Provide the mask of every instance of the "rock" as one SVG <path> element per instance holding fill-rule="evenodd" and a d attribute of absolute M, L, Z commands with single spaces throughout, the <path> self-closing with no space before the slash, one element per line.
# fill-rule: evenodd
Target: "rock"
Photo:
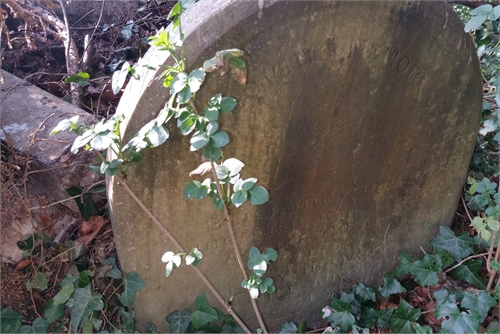
<path fill-rule="evenodd" d="M 257 177 L 270 194 L 270 202 L 260 206 L 245 205 L 232 212 L 237 240 L 245 262 L 251 247 L 273 247 L 279 251 L 278 261 L 270 265 L 268 273 L 275 281 L 276 293 L 258 298 L 258 304 L 270 330 L 277 331 L 281 322 L 306 320 L 311 327 L 321 323 L 321 309 L 329 303 L 332 294 L 357 283 L 378 284 L 385 273 L 396 268 L 399 250 L 418 256 L 420 246 L 427 248 L 439 225 L 450 225 L 460 196 L 479 125 L 482 101 L 481 76 L 473 42 L 463 31 L 463 23 L 446 2 L 347 2 L 276 2 L 261 9 L 256 2 L 199 1 L 184 17 L 186 56 L 192 69 L 199 67 L 219 50 L 237 47 L 247 53 L 248 81 L 244 87 L 229 78 L 209 75 L 197 97 L 199 110 L 216 93 L 233 97 L 239 102 L 236 111 L 221 117 L 220 128 L 229 133 L 232 142 L 223 149 L 225 158 L 236 157 L 246 164 L 241 177 Z M 200 268 L 225 299 L 233 298 L 232 308 L 255 330 L 258 326 L 250 305 L 248 293 L 240 287 L 242 278 L 234 256 L 222 212 L 214 210 L 211 201 L 185 200 L 182 189 L 192 180 L 188 174 L 201 163 L 197 155 L 189 152 L 189 137 L 182 137 L 173 126 L 170 140 L 159 148 L 145 152 L 144 161 L 131 168 L 127 175 L 128 185 L 187 251 L 197 246 L 204 254 Z M 122 268 L 126 271 L 136 270 L 146 284 L 133 304 L 140 327 L 148 320 L 156 323 L 160 331 L 169 331 L 164 317 L 172 311 L 191 307 L 196 296 L 203 290 L 212 305 L 221 308 L 191 268 L 183 266 L 166 279 L 161 254 L 175 248 L 115 180 L 108 184 L 116 241 Z M 140 82 L 131 80 L 118 108 L 130 119 L 124 124 L 125 138 L 130 138 L 163 107 L 168 97 L 161 82 L 152 80 L 160 73 L 142 71 Z M 151 49 L 141 64 L 159 65 L 167 61 L 167 53 Z"/>
<path fill-rule="evenodd" d="M 70 118 L 76 115 L 80 115 L 80 121 L 88 125 L 96 121 L 92 115 L 2 70 L 3 80 L 0 93 L 2 126 L 0 132 L 2 140 L 2 153 L 7 152 L 7 145 L 18 155 L 30 160 L 27 183 L 28 189 L 28 198 L 25 198 L 23 189 L 18 193 L 13 193 L 16 198 L 9 202 L 3 196 L 2 221 L 2 261 L 15 262 L 20 260 L 22 253 L 16 246 L 17 241 L 22 240 L 31 235 L 36 224 L 33 218 L 44 211 L 31 210 L 27 209 L 65 200 L 63 204 L 78 213 L 78 209 L 73 199 L 67 200 L 70 196 L 66 193 L 66 189 L 74 185 L 88 186 L 97 180 L 96 176 L 83 165 L 92 162 L 95 156 L 93 152 L 87 152 L 77 155 L 70 154 L 70 148 L 76 134 L 67 132 L 54 136 L 49 136 L 52 129 L 63 119 Z M 84 179 L 88 183 L 80 183 Z M 23 178 L 24 172 L 19 176 Z M 22 165 L 19 170 L 24 170 Z"/>

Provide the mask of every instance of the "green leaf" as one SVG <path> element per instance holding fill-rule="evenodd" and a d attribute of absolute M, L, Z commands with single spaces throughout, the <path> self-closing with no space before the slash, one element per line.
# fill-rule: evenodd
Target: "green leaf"
<path fill-rule="evenodd" d="M 74 285 L 72 284 L 68 284 L 64 286 L 61 289 L 52 300 L 55 305 L 58 305 L 66 303 L 74 292 Z M 48 321 L 51 322 L 53 321 Z"/>
<path fill-rule="evenodd" d="M 187 135 L 192 132 L 195 128 L 199 117 L 195 114 L 194 113 L 190 113 L 188 117 L 184 118 L 180 125 L 181 134 L 186 135 Z"/>
<path fill-rule="evenodd" d="M 412 271 L 413 265 L 413 260 L 412 256 L 408 254 L 403 252 L 399 252 L 400 262 L 398 266 L 395 270 L 394 275 L 397 277 L 404 275 Z"/>
<path fill-rule="evenodd" d="M 191 317 L 191 311 L 188 309 L 183 309 L 182 313 L 177 310 L 174 311 L 167 315 L 166 319 L 170 326 L 170 333 L 186 333 L 186 331 L 188 327 L 191 320 L 190 315 Z"/>
<path fill-rule="evenodd" d="M 439 280 L 438 275 L 442 269 L 441 261 L 437 255 L 426 254 L 421 261 L 415 261 L 411 272 L 415 277 L 419 284 L 423 286 L 432 286 L 437 284 Z"/>
<path fill-rule="evenodd" d="M 293 322 L 289 321 L 291 322 L 285 322 L 281 323 L 280 328 L 279 334 L 287 334 L 298 333 L 298 329 L 297 325 Z"/>
<path fill-rule="evenodd" d="M 371 301 L 375 302 L 376 300 L 376 294 L 374 289 L 370 287 L 366 287 L 363 283 L 358 283 L 353 289 L 356 297 L 360 302 L 364 302 L 368 300 Z"/>
<path fill-rule="evenodd" d="M 332 312 L 329 316 L 325 318 L 328 321 L 333 323 L 337 326 L 340 327 L 341 331 L 346 332 L 354 325 L 356 320 L 354 316 L 351 312 L 351 303 L 342 301 L 336 297 L 332 297 L 332 300 L 330 305 L 332 309 L 337 312 Z"/>
<path fill-rule="evenodd" d="M 461 307 L 476 311 L 480 316 L 479 322 L 482 323 L 485 319 L 488 314 L 489 309 L 495 305 L 496 305 L 496 301 L 490 294 L 483 290 L 481 290 L 477 295 L 474 293 L 468 291 L 464 292 L 464 297 L 461 302 Z"/>
<path fill-rule="evenodd" d="M 71 128 L 72 126 L 77 127 L 79 117 L 78 115 L 69 119 L 65 119 L 59 122 L 57 126 L 51 131 L 50 135 L 54 135 L 62 131 L 64 131 Z"/>
<path fill-rule="evenodd" d="M 476 333 L 479 326 L 479 321 L 481 317 L 475 310 L 469 310 L 469 313 L 465 312 L 461 312 L 457 305 L 455 295 L 449 295 L 441 304 L 436 307 L 434 314 L 438 320 L 443 319 L 441 326 L 442 328 L 450 333 Z"/>
<path fill-rule="evenodd" d="M 392 294 L 396 294 L 408 291 L 393 277 L 392 273 L 387 273 L 384 277 L 383 282 L 384 282 L 382 287 L 379 287 L 379 291 L 383 297 L 387 298 Z"/>
<path fill-rule="evenodd" d="M 471 15 L 485 15 L 492 11 L 493 7 L 489 4 L 484 4 L 486 5 L 482 5 L 476 8 L 471 10 L 469 13 Z"/>
<path fill-rule="evenodd" d="M 433 334 L 433 330 L 432 327 L 428 326 L 422 326 L 418 323 L 414 323 L 413 325 L 415 330 L 417 334 Z"/>
<path fill-rule="evenodd" d="M 482 262 L 481 260 L 468 260 L 458 267 L 451 271 L 450 276 L 455 279 L 460 279 L 465 280 L 470 283 L 480 287 L 481 289 L 485 289 L 486 287 L 484 283 L 478 274 L 479 269 L 481 268 Z"/>
<path fill-rule="evenodd" d="M 266 248 L 266 253 L 261 255 L 261 256 L 264 260 L 269 262 L 270 261 L 276 261 L 278 256 L 278 252 L 275 249 L 271 248 Z"/>
<path fill-rule="evenodd" d="M 124 62 L 120 70 L 113 73 L 112 80 L 112 90 L 115 95 L 119 93 L 125 82 L 129 71 L 130 66 L 128 62 Z"/>
<path fill-rule="evenodd" d="M 477 15 L 479 16 L 474 16 L 469 19 L 464 28 L 464 31 L 468 33 L 469 32 L 479 27 L 486 21 L 487 17 L 488 16 L 482 15 Z"/>
<path fill-rule="evenodd" d="M 448 267 L 455 262 L 455 261 L 452 255 L 448 252 L 442 249 L 437 248 L 436 250 L 436 254 L 439 258 L 441 262 L 443 270 L 444 269 Z"/>
<path fill-rule="evenodd" d="M 192 325 L 196 328 L 199 328 L 208 323 L 214 321 L 218 319 L 218 315 L 215 309 L 208 304 L 206 297 L 204 293 L 200 293 L 195 300 L 194 306 L 196 310 L 190 315 Z"/>
<path fill-rule="evenodd" d="M 183 72 L 177 74 L 173 80 L 170 85 L 170 92 L 172 95 L 180 92 L 187 87 L 188 75 L 187 73 Z"/>
<path fill-rule="evenodd" d="M 17 311 L 8 309 L 9 308 L 2 308 L 0 315 L 0 328 L 2 333 L 15 333 L 19 332 L 19 330 L 22 324 L 21 321 L 23 318 Z"/>
<path fill-rule="evenodd" d="M 144 288 L 145 284 L 143 281 L 135 271 L 133 271 L 128 273 L 125 279 L 124 283 L 125 285 L 123 293 L 120 295 L 118 295 L 120 302 L 125 306 L 129 306 L 134 302 L 136 292 Z"/>
<path fill-rule="evenodd" d="M 241 189 L 244 191 L 248 191 L 249 190 L 254 186 L 257 181 L 257 179 L 255 178 L 249 178 L 245 180 L 244 180 L 241 185 Z"/>
<path fill-rule="evenodd" d="M 205 72 L 201 69 L 195 69 L 190 73 L 188 78 L 187 80 L 187 84 L 190 88 L 190 92 L 193 93 L 197 92 L 201 86 L 205 78 Z"/>
<path fill-rule="evenodd" d="M 197 131 L 192 137 L 190 141 L 191 144 L 190 151 L 195 151 L 203 147 L 208 143 L 210 139 L 208 135 L 205 132 Z"/>
<path fill-rule="evenodd" d="M 219 109 L 215 107 L 206 107 L 204 108 L 205 116 L 209 121 L 215 121 L 218 119 Z"/>
<path fill-rule="evenodd" d="M 131 332 L 134 332 L 135 326 L 135 310 L 133 309 L 129 310 L 131 311 L 126 311 L 124 307 L 120 305 L 118 313 L 120 316 L 120 318 L 122 326 Z"/>
<path fill-rule="evenodd" d="M 155 324 L 151 322 L 147 322 L 146 325 L 146 327 L 144 333 L 156 333 L 157 329 Z"/>
<path fill-rule="evenodd" d="M 47 280 L 47 274 L 43 272 L 38 272 L 36 276 L 31 280 L 26 283 L 26 287 L 28 291 L 34 288 L 37 289 L 43 290 L 47 289 L 48 285 Z"/>
<path fill-rule="evenodd" d="M 47 333 L 47 330 L 49 326 L 49 323 L 44 319 L 40 317 L 38 317 L 33 321 L 33 325 L 32 326 L 26 325 L 21 327 L 20 329 L 20 333 Z"/>
<path fill-rule="evenodd" d="M 474 217 L 470 225 L 480 234 L 483 239 L 487 241 L 489 240 L 491 236 L 491 232 L 487 227 L 487 225 L 482 217 Z"/>
<path fill-rule="evenodd" d="M 239 207 L 247 200 L 248 194 L 246 191 L 239 190 L 235 192 L 234 192 L 231 197 L 231 201 L 235 206 L 237 208 Z"/>
<path fill-rule="evenodd" d="M 94 131 L 90 129 L 86 131 L 81 135 L 76 138 L 75 139 L 71 148 L 71 150 L 70 148 L 71 153 L 76 154 L 80 148 L 88 144 L 92 138 L 96 135 Z"/>
<path fill-rule="evenodd" d="M 208 135 L 210 136 L 214 135 L 218 128 L 219 127 L 218 122 L 214 121 L 212 121 L 208 123 L 206 129 Z"/>
<path fill-rule="evenodd" d="M 338 312 L 349 311 L 350 313 L 351 307 L 350 302 L 345 302 L 333 296 L 331 301 L 330 306 L 331 308 Z"/>
<path fill-rule="evenodd" d="M 204 149 L 203 153 L 203 157 L 208 160 L 215 162 L 220 159 L 221 155 L 222 157 L 222 152 L 220 148 L 216 147 L 214 147 L 210 142 Z"/>
<path fill-rule="evenodd" d="M 266 189 L 261 186 L 255 186 L 248 190 L 248 200 L 254 205 L 260 205 L 266 203 L 269 199 L 269 195 Z"/>
<path fill-rule="evenodd" d="M 222 98 L 220 103 L 219 105 L 221 113 L 225 114 L 226 113 L 231 112 L 236 106 L 237 105 L 236 100 L 230 97 L 226 97 Z"/>
<path fill-rule="evenodd" d="M 185 187 L 184 192 L 184 196 L 189 199 L 195 198 L 198 192 L 198 189 L 203 186 L 201 184 L 199 181 L 192 181 Z"/>
<path fill-rule="evenodd" d="M 390 327 L 393 333 L 415 333 L 414 329 L 411 322 L 417 321 L 421 314 L 421 310 L 418 308 L 414 308 L 409 305 L 403 298 L 398 307 L 394 312 L 392 317 L 390 321 L 391 326 Z"/>
<path fill-rule="evenodd" d="M 197 266 L 198 266 L 203 256 L 202 252 L 200 252 L 197 248 L 193 248 L 190 253 L 190 254 L 187 255 L 185 259 L 187 265 L 191 265 L 191 264 L 196 267 Z"/>
<path fill-rule="evenodd" d="M 166 269 L 165 273 L 166 277 L 169 277 L 172 273 L 173 270 L 177 268 L 181 265 L 181 259 L 180 255 L 176 254 L 171 251 L 168 251 L 163 255 L 161 260 L 166 263 Z"/>
<path fill-rule="evenodd" d="M 106 277 L 110 277 L 116 279 L 122 279 L 122 273 L 118 268 L 116 264 L 116 259 L 113 257 L 109 257 L 102 262 L 103 265 L 107 265 L 106 264 L 113 266 L 111 267 L 113 268 L 106 273 Z"/>
<path fill-rule="evenodd" d="M 439 235 L 430 241 L 430 244 L 435 247 L 443 249 L 449 252 L 454 258 L 458 263 L 467 256 L 473 253 L 474 242 L 467 232 L 462 233 L 457 237 L 451 229 L 445 226 L 439 226 L 440 231 Z"/>
<path fill-rule="evenodd" d="M 218 148 L 227 145 L 229 142 L 229 137 L 226 132 L 222 131 L 218 131 L 210 135 L 210 141 L 213 146 Z"/>
<path fill-rule="evenodd" d="M 260 256 L 260 251 L 255 247 L 251 247 L 250 251 L 249 252 L 249 258 L 248 263 L 247 265 L 249 269 L 253 269 L 253 268 L 257 262 L 261 263 Z"/>
<path fill-rule="evenodd" d="M 88 73 L 84 72 L 79 72 L 78 74 L 74 75 L 69 75 L 64 81 L 64 83 L 76 83 L 78 86 L 83 87 L 89 85 L 89 81 L 90 77 Z"/>
<path fill-rule="evenodd" d="M 64 304 L 57 304 L 53 301 L 55 300 L 50 300 L 46 305 L 44 309 L 44 316 L 47 322 L 51 323 L 52 322 L 59 320 L 64 314 Z M 69 284 L 65 286 L 73 286 L 73 284 Z"/>
<path fill-rule="evenodd" d="M 169 136 L 169 130 L 163 125 L 159 126 L 155 124 L 146 134 L 146 137 L 150 143 L 152 147 L 157 147 L 164 143 L 164 142 L 168 140 Z"/>
<path fill-rule="evenodd" d="M 93 311 L 98 311 L 105 307 L 100 294 L 94 295 L 92 293 L 90 285 L 85 286 L 87 287 L 81 288 L 76 288 L 74 292 L 74 301 L 73 310 L 71 313 L 71 318 L 72 328 L 74 332 L 77 332 L 79 328 L 85 324 L 90 317 Z"/>

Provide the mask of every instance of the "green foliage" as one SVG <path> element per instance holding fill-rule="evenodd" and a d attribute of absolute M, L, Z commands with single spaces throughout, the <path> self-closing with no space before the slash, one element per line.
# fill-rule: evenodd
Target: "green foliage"
<path fill-rule="evenodd" d="M 189 309 L 185 309 L 181 312 L 177 310 L 167 315 L 166 319 L 170 326 L 170 333 L 192 333 L 194 332 L 201 333 L 207 332 L 212 333 L 238 333 L 242 332 L 242 328 L 237 326 L 232 316 L 223 314 L 220 310 L 209 305 L 209 304 L 204 293 L 200 293 L 195 300 L 194 306 L 195 310 L 193 312 Z"/>
<path fill-rule="evenodd" d="M 128 273 L 125 279 L 124 284 L 124 290 L 122 294 L 118 296 L 121 303 L 125 306 L 129 306 L 134 302 L 136 292 L 144 288 L 145 284 L 143 281 L 135 271 Z"/>
<path fill-rule="evenodd" d="M 437 237 L 436 237 L 430 241 L 430 244 L 436 247 L 444 250 L 450 253 L 458 263 L 467 256 L 473 253 L 473 248 L 474 242 L 470 236 L 464 232 L 457 237 L 451 229 L 445 226 L 439 226 L 440 232 Z"/>
<path fill-rule="evenodd" d="M 260 293 L 273 293 L 275 289 L 272 278 L 265 278 L 263 277 L 267 269 L 267 266 L 270 261 L 276 261 L 278 255 L 277 251 L 272 248 L 267 248 L 265 253 L 261 253 L 256 247 L 252 247 L 249 252 L 249 259 L 247 265 L 253 272 L 248 280 L 243 280 L 241 284 L 242 288 L 248 289 L 252 298 L 256 299 Z"/>

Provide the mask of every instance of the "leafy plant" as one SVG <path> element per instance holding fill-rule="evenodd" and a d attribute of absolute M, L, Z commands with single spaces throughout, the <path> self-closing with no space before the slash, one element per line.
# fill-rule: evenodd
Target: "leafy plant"
<path fill-rule="evenodd" d="M 268 262 L 277 260 L 277 252 L 269 247 L 266 254 L 261 254 L 254 246 L 250 251 L 249 267 L 254 272 L 249 278 L 242 264 L 241 257 L 234 235 L 229 209 L 231 205 L 238 208 L 248 200 L 251 204 L 258 205 L 268 202 L 269 196 L 267 190 L 257 184 L 257 179 L 252 177 L 245 179 L 240 178 L 240 172 L 244 164 L 236 158 L 222 159 L 222 148 L 230 142 L 229 134 L 219 128 L 219 116 L 232 112 L 237 104 L 235 99 L 217 94 L 211 98 L 201 113 L 197 108 L 195 102 L 196 94 L 200 89 L 208 72 L 218 72 L 222 75 L 230 73 L 235 80 L 241 84 L 246 83 L 246 65 L 243 51 L 236 49 L 230 49 L 217 52 L 214 58 L 206 61 L 203 66 L 188 72 L 183 44 L 184 38 L 180 15 L 193 4 L 194 0 L 181 0 L 172 9 L 168 17 L 172 22 L 170 28 L 159 30 L 156 35 L 150 38 L 150 44 L 169 53 L 174 61 L 173 65 L 165 66 L 161 77 L 164 86 L 170 91 L 170 98 L 157 116 L 149 122 L 127 143 L 123 143 L 119 125 L 124 121 L 124 115 L 115 115 L 87 128 L 79 123 L 77 118 L 61 121 L 51 133 L 67 130 L 76 131 L 79 135 L 72 144 L 71 152 L 76 153 L 81 148 L 97 151 L 100 159 L 99 173 L 117 177 L 132 197 L 171 241 L 178 247 L 178 252 L 168 251 L 163 255 L 162 261 L 166 263 L 166 277 L 170 276 L 173 270 L 181 265 L 181 257 L 185 257 L 187 265 L 198 266 L 203 255 L 197 248 L 193 249 L 190 253 L 186 253 L 173 236 L 142 203 L 126 184 L 127 169 L 134 163 L 142 161 L 142 149 L 157 147 L 166 142 L 171 135 L 166 123 L 176 119 L 176 124 L 182 135 L 190 135 L 190 151 L 194 152 L 199 151 L 205 162 L 190 175 L 201 175 L 212 171 L 213 179 L 207 178 L 202 182 L 196 180 L 189 183 L 184 190 L 184 195 L 189 199 L 210 197 L 217 210 L 223 209 L 231 240 L 244 280 L 242 285 L 249 290 L 252 305 L 263 330 L 267 332 L 254 299 L 261 293 L 274 291 L 275 287 L 271 278 L 263 278 Z M 112 81 L 113 90 L 116 94 L 123 85 L 128 74 L 136 75 L 134 67 L 125 62 L 120 70 L 115 72 Z M 250 332 L 227 305 L 226 309 L 245 330 Z M 202 273 L 196 270 L 204 282 L 207 282 Z M 104 158 L 105 154 L 109 157 L 114 156 L 109 160 Z M 201 323 L 193 322 L 195 327 Z M 97 170 L 95 164 L 92 169 Z"/>

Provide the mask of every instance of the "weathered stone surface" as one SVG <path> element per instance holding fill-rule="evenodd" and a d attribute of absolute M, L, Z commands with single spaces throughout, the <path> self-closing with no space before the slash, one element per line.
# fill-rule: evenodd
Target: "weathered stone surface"
<path fill-rule="evenodd" d="M 236 98 L 239 104 L 236 111 L 222 119 L 221 127 L 230 134 L 232 142 L 223 150 L 225 158 L 236 157 L 246 163 L 242 177 L 256 176 L 272 195 L 269 202 L 257 208 L 248 204 L 233 212 L 237 237 L 245 259 L 250 246 L 273 247 L 279 251 L 278 261 L 270 266 L 269 275 L 275 279 L 276 293 L 257 300 L 267 322 L 274 331 L 285 320 L 317 322 L 332 293 L 360 281 L 368 284 L 377 283 L 385 272 L 394 269 L 399 251 L 417 253 L 419 246 L 426 247 L 439 225 L 451 223 L 463 183 L 478 127 L 481 105 L 481 78 L 472 40 L 463 31 L 463 24 L 445 2 L 332 2 L 277 2 L 259 11 L 257 2 L 232 1 L 200 1 L 185 17 L 186 54 L 196 68 L 220 49 L 238 48 L 247 52 L 249 75 L 247 85 L 243 87 L 228 78 L 209 76 L 197 98 L 204 103 L 217 92 Z M 197 247 L 205 254 L 200 267 L 225 298 L 234 296 L 233 307 L 254 329 L 257 325 L 245 290 L 240 289 L 241 277 L 232 250 L 221 212 L 215 212 L 210 201 L 188 201 L 182 195 L 184 187 L 191 179 L 187 174 L 201 163 L 195 154 L 188 152 L 188 140 L 173 132 L 172 138 L 163 147 L 145 152 L 145 160 L 133 168 L 128 176 L 129 185 L 186 249 Z M 191 268 L 182 267 L 167 279 L 160 259 L 163 253 L 174 248 L 119 185 L 109 184 L 116 239 L 122 267 L 127 271 L 136 270 L 147 284 L 134 303 L 140 322 L 153 321 L 164 331 L 169 330 L 164 318 L 171 310 L 189 308 L 198 293 L 207 290 Z M 160 82 L 151 81 L 158 73 L 143 73 L 141 82 L 132 81 L 118 109 L 132 118 L 126 126 L 126 137 L 130 137 L 163 107 L 168 94 Z M 160 64 L 166 61 L 166 53 L 150 50 L 143 63 Z"/>
<path fill-rule="evenodd" d="M 30 174 L 29 181 L 30 187 L 39 194 L 45 193 L 48 200 L 60 201 L 69 198 L 65 189 L 77 185 L 87 186 L 96 179 L 92 174 L 83 164 L 92 162 L 95 156 L 94 152 L 82 152 L 78 155 L 71 154 L 70 148 L 77 134 L 68 132 L 61 133 L 56 136 L 49 136 L 52 130 L 61 120 L 80 115 L 79 122 L 88 125 L 96 121 L 92 115 L 36 87 L 9 73 L 2 70 L 3 81 L 0 92 L 2 129 L 0 131 L 0 137 L 23 154 L 31 157 L 34 161 L 30 166 L 31 170 L 51 169 L 44 172 Z M 65 203 L 74 210 L 79 211 L 73 201 Z M 83 178 L 87 180 L 85 184 L 81 184 Z"/>
<path fill-rule="evenodd" d="M 87 169 L 83 164 L 93 162 L 94 152 L 87 152 L 77 155 L 70 154 L 70 147 L 77 134 L 65 132 L 53 137 L 49 135 L 51 131 L 61 120 L 79 115 L 80 121 L 88 125 L 96 120 L 92 115 L 76 107 L 9 73 L 2 70 L 1 74 L 3 78 L 0 94 L 1 122 L 0 137 L 16 150 L 18 154 L 30 158 L 30 173 L 27 180 L 29 207 L 37 207 L 43 204 L 36 200 L 42 196 L 47 204 L 70 198 L 65 189 L 76 185 L 87 186 L 96 181 L 96 176 Z M 17 246 L 16 242 L 24 239 L 33 233 L 35 221 L 30 217 L 35 217 L 39 214 L 48 212 L 33 210 L 28 213 L 23 205 L 16 203 L 15 211 L 20 210 L 17 215 L 6 214 L 2 216 L 2 237 L 0 242 L 2 249 L 2 261 L 15 263 L 21 259 L 22 251 Z M 78 209 L 73 200 L 62 203 L 77 213 Z M 7 200 L 3 197 L 3 205 L 9 204 Z M 14 208 L 4 208 L 2 212 L 10 210 Z"/>

